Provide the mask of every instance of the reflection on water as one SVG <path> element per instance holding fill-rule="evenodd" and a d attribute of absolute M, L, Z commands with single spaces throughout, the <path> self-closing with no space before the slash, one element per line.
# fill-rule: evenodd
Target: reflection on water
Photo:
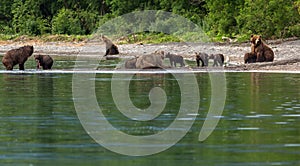
<path fill-rule="evenodd" d="M 199 114 L 190 132 L 178 143 L 173 147 L 161 153 L 144 157 L 131 157 L 119 155 L 109 151 L 97 144 L 85 131 L 78 120 L 73 103 L 72 88 L 72 74 L 0 74 L 0 81 L 0 161 L 1 165 L 50 165 L 57 164 L 64 165 L 68 164 L 77 165 L 125 165 L 177 165 L 181 164 L 200 165 L 300 165 L 300 90 L 300 74 L 237 73 L 226 73 L 227 85 L 227 93 L 226 106 L 217 128 L 209 138 L 203 142 L 198 142 L 198 136 L 210 103 L 210 81 L 207 73 L 200 73 L 196 75 L 200 91 L 200 105 Z M 146 108 L 150 105 L 148 97 L 150 89 L 157 86 L 163 88 L 167 95 L 168 103 L 160 116 L 149 122 L 143 122 L 133 121 L 127 118 L 119 112 L 113 102 L 110 91 L 112 74 L 98 74 L 89 80 L 95 81 L 97 98 L 101 107 L 110 123 L 124 132 L 135 135 L 150 135 L 161 131 L 172 123 L 178 112 L 180 104 L 180 89 L 177 82 L 171 74 L 137 75 L 132 79 L 130 86 L 130 96 L 132 101 L 137 107 Z"/>

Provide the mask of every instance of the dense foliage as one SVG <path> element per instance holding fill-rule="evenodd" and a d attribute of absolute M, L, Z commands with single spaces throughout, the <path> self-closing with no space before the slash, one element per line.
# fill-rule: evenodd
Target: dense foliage
<path fill-rule="evenodd" d="M 248 36 L 253 33 L 263 35 L 267 38 L 281 38 L 295 36 L 300 37 L 300 0 L 205 0 L 87 0 L 83 1 L 65 0 L 0 0 L 0 34 L 37 35 L 54 34 L 87 35 L 93 33 L 101 25 L 107 21 L 118 16 L 134 11 L 149 10 L 161 10 L 175 13 L 187 18 L 204 29 L 207 34 L 212 37 L 219 37 L 224 36 L 235 37 Z"/>

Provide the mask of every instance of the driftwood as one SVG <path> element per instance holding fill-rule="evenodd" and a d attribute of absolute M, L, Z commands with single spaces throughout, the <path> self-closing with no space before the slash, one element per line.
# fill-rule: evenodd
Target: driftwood
<path fill-rule="evenodd" d="M 282 60 L 269 63 L 260 63 L 262 64 L 257 63 L 253 64 L 253 66 L 262 67 L 270 66 L 285 65 L 292 64 L 300 62 L 300 58 L 293 58 L 295 59 Z"/>
<path fill-rule="evenodd" d="M 288 59 L 271 62 L 257 63 L 246 64 L 238 66 L 230 67 L 226 67 L 227 69 L 238 70 L 256 70 L 264 67 L 273 66 L 287 65 L 291 64 L 298 63 L 300 62 L 300 58 L 296 58 L 292 59 Z"/>

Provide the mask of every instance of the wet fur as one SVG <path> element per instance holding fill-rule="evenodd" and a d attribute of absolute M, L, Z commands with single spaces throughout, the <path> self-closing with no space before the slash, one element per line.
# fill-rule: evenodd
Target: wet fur
<path fill-rule="evenodd" d="M 34 57 L 37 63 L 37 68 L 38 70 L 41 66 L 43 69 L 44 70 L 48 70 L 52 68 L 53 63 L 53 59 L 48 55 L 34 55 Z"/>
<path fill-rule="evenodd" d="M 136 67 L 137 58 L 132 58 L 134 59 L 130 59 L 125 62 L 125 68 L 128 69 L 135 69 Z"/>
<path fill-rule="evenodd" d="M 168 52 L 165 56 L 165 58 L 169 58 L 170 62 L 170 65 L 176 67 L 176 63 L 178 63 L 182 66 L 181 67 L 185 66 L 184 62 L 183 57 L 179 55 L 171 54 Z"/>
<path fill-rule="evenodd" d="M 136 60 L 136 62 L 135 67 L 139 69 L 147 69 L 160 68 L 164 68 L 163 63 L 162 65 L 163 59 L 161 55 L 151 54 L 149 55 L 145 55 L 139 56 Z"/>
<path fill-rule="evenodd" d="M 34 49 L 33 46 L 24 46 L 19 48 L 10 50 L 7 52 L 6 53 L 2 59 L 2 62 L 4 66 L 5 66 L 7 70 L 13 70 L 13 67 L 18 64 L 19 64 L 19 70 L 25 70 L 24 65 L 28 58 L 29 57 L 33 54 Z"/>

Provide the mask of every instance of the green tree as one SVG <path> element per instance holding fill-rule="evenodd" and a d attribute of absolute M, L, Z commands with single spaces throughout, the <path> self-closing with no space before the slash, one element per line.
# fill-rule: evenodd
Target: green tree
<path fill-rule="evenodd" d="M 299 24 L 300 16 L 299 18 L 299 13 L 294 6 L 294 0 L 245 0 L 244 8 L 240 9 L 240 14 L 237 18 L 239 26 L 240 33 L 245 34 L 262 34 L 267 38 L 274 37 L 272 38 L 279 37 L 287 37 L 294 34 L 289 34 L 289 29 L 295 25 Z"/>
<path fill-rule="evenodd" d="M 237 21 L 236 18 L 239 14 L 240 9 L 242 6 L 244 2 L 244 0 L 233 0 L 235 1 L 229 0 L 206 0 L 206 5 L 208 10 L 208 14 L 205 19 L 206 23 L 208 24 L 210 31 L 211 35 L 234 35 L 238 33 Z"/>
<path fill-rule="evenodd" d="M 13 3 L 13 1 L 9 0 L 1 0 L 0 3 L 0 33 L 4 33 L 5 31 L 9 31 L 10 33 L 12 32 L 11 27 L 11 18 L 12 20 L 11 11 L 11 7 Z"/>
<path fill-rule="evenodd" d="M 61 9 L 56 16 L 55 15 L 52 21 L 52 33 L 55 34 L 66 34 L 70 35 L 72 34 L 76 35 L 83 34 L 79 19 L 75 11 L 68 9 Z"/>
<path fill-rule="evenodd" d="M 40 9 L 40 5 L 41 1 L 31 0 L 26 0 L 25 2 L 17 0 L 14 0 L 14 2 L 12 6 L 12 12 L 13 16 L 12 21 L 12 25 L 15 33 L 33 35 L 39 35 L 44 34 L 50 32 L 50 26 L 48 23 L 47 19 L 42 18 L 41 12 Z"/>

